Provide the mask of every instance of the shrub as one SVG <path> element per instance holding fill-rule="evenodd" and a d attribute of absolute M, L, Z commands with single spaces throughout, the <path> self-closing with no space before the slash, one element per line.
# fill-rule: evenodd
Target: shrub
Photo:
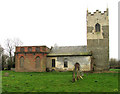
<path fill-rule="evenodd" d="M 46 68 L 46 72 L 50 72 L 50 69 L 48 68 Z"/>

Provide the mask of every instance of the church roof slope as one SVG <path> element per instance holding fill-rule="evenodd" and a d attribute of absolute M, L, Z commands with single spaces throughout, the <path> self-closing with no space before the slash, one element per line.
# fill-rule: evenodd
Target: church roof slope
<path fill-rule="evenodd" d="M 78 55 L 91 55 L 91 54 L 89 51 L 88 53 L 87 46 L 55 46 L 57 47 L 53 47 L 50 52 L 47 56 L 70 56 L 68 55 L 72 56 L 70 55 L 74 56 L 75 54 L 75 56 Z"/>

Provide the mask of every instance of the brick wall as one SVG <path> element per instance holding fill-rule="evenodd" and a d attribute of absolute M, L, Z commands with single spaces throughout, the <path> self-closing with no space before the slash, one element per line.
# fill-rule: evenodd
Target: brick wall
<path fill-rule="evenodd" d="M 18 72 L 41 72 L 46 71 L 46 56 L 48 52 L 49 54 L 49 48 L 42 46 L 40 46 L 40 51 L 38 52 L 36 52 L 36 47 L 32 46 L 32 51 L 30 52 L 28 52 L 28 46 L 25 47 L 16 47 L 15 58 L 15 71 Z M 23 57 L 24 59 L 23 67 L 20 67 L 20 58 Z M 37 67 L 36 66 L 36 58 L 39 57 L 40 59 L 40 61 Z M 20 52 L 20 49 L 23 48 L 24 48 L 24 52 Z M 29 47 L 31 47 L 30 45 Z"/>

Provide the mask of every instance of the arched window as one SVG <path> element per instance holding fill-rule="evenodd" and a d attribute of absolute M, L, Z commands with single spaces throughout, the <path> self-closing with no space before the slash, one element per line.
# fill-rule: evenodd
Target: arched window
<path fill-rule="evenodd" d="M 24 56 L 20 57 L 20 67 L 23 68 L 24 64 L 24 57 L 22 57 Z"/>
<path fill-rule="evenodd" d="M 95 26 L 95 30 L 96 32 L 100 32 L 100 24 L 98 22 Z"/>
<path fill-rule="evenodd" d="M 36 58 L 36 68 L 39 68 L 40 66 L 40 57 L 38 55 Z"/>

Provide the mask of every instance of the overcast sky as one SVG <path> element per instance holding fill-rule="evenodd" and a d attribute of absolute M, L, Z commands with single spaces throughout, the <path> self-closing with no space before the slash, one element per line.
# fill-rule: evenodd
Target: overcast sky
<path fill-rule="evenodd" d="M 87 45 L 86 24 L 86 11 L 88 7 L 88 11 L 93 12 L 94 12 L 98 9 L 102 11 L 102 12 L 106 10 L 107 6 L 109 9 L 109 26 L 110 46 L 110 58 L 118 58 L 118 1 L 120 0 L 69 0 L 0 0 L 0 43 L 4 48 L 4 43 L 7 38 L 18 38 L 24 43 L 22 44 L 26 46 L 33 45 L 45 45 L 49 47 L 54 46 L 55 42 L 58 46 L 74 46 Z"/>

